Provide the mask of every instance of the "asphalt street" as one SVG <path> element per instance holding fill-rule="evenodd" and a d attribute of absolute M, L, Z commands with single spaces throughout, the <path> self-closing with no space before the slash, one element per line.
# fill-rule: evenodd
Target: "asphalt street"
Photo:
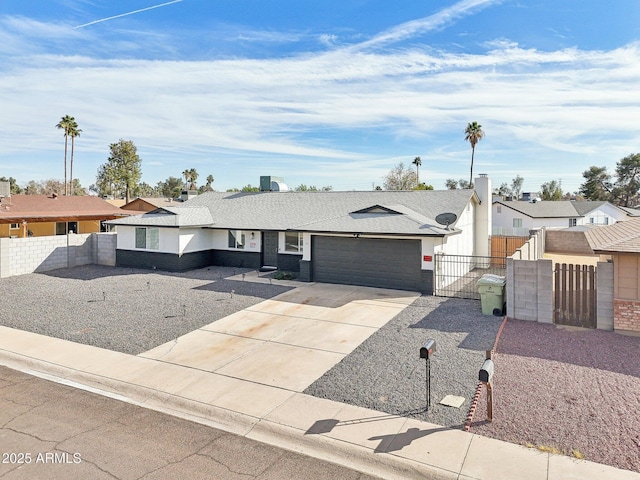
<path fill-rule="evenodd" d="M 239 436 L 90 392 L 46 380 L 0 366 L 0 476 L 3 480 L 76 479 L 156 480 L 177 478 L 234 480 L 239 479 L 303 479 L 307 480 L 336 478 L 362 480 L 375 478 L 347 468 L 264 444 Z"/>

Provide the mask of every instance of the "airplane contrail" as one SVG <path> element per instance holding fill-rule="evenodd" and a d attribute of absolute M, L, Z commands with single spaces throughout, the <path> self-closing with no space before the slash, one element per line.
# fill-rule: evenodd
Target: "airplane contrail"
<path fill-rule="evenodd" d="M 97 20 L 84 24 L 74 27 L 76 29 L 85 27 L 99 23 L 135 14 L 173 4 L 184 1 L 182 0 L 173 0 L 168 2 L 153 6 L 148 7 L 125 13 L 105 18 Z"/>

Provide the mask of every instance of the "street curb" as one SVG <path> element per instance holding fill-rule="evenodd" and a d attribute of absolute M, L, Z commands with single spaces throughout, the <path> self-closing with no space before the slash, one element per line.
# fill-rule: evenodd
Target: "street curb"
<path fill-rule="evenodd" d="M 247 415 L 153 389 L 94 374 L 0 349 L 0 365 L 40 378 L 69 386 L 204 425 L 287 450 L 343 466 L 373 476 L 385 479 L 404 478 L 408 479 L 457 480 L 458 473 L 402 458 L 391 453 L 375 453 L 365 447 L 322 435 L 312 435 L 293 427 Z"/>

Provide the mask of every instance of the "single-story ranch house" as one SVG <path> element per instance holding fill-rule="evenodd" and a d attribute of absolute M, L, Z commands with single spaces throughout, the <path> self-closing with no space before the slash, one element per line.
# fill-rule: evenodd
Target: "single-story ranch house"
<path fill-rule="evenodd" d="M 61 196 L 54 195 L 12 195 L 0 198 L 0 238 L 18 238 L 60 235 L 65 235 L 70 232 L 78 234 L 101 232 L 101 222 L 131 215 L 131 213 L 120 209 L 95 196 Z"/>
<path fill-rule="evenodd" d="M 150 212 L 108 222 L 117 226 L 116 265 L 121 266 L 181 271 L 213 265 L 258 268 L 268 266 L 297 273 L 299 280 L 393 288 L 433 293 L 434 257 L 437 253 L 489 256 L 488 240 L 491 229 L 491 181 L 485 174 L 476 179 L 476 190 L 415 191 L 317 192 L 268 191 L 253 193 L 208 192 L 180 204 L 158 208 Z M 446 216 L 452 224 L 446 226 Z"/>

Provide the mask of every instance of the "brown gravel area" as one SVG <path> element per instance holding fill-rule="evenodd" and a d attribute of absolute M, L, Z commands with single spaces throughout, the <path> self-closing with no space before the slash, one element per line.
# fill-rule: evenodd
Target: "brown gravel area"
<path fill-rule="evenodd" d="M 495 356 L 494 395 L 494 422 L 486 422 L 486 393 L 483 387 L 470 432 L 523 445 L 553 448 L 567 455 L 581 453 L 588 460 L 624 469 L 640 472 L 640 366 L 640 337 L 632 337 L 604 331 L 566 328 L 509 319 L 501 335 Z"/>

